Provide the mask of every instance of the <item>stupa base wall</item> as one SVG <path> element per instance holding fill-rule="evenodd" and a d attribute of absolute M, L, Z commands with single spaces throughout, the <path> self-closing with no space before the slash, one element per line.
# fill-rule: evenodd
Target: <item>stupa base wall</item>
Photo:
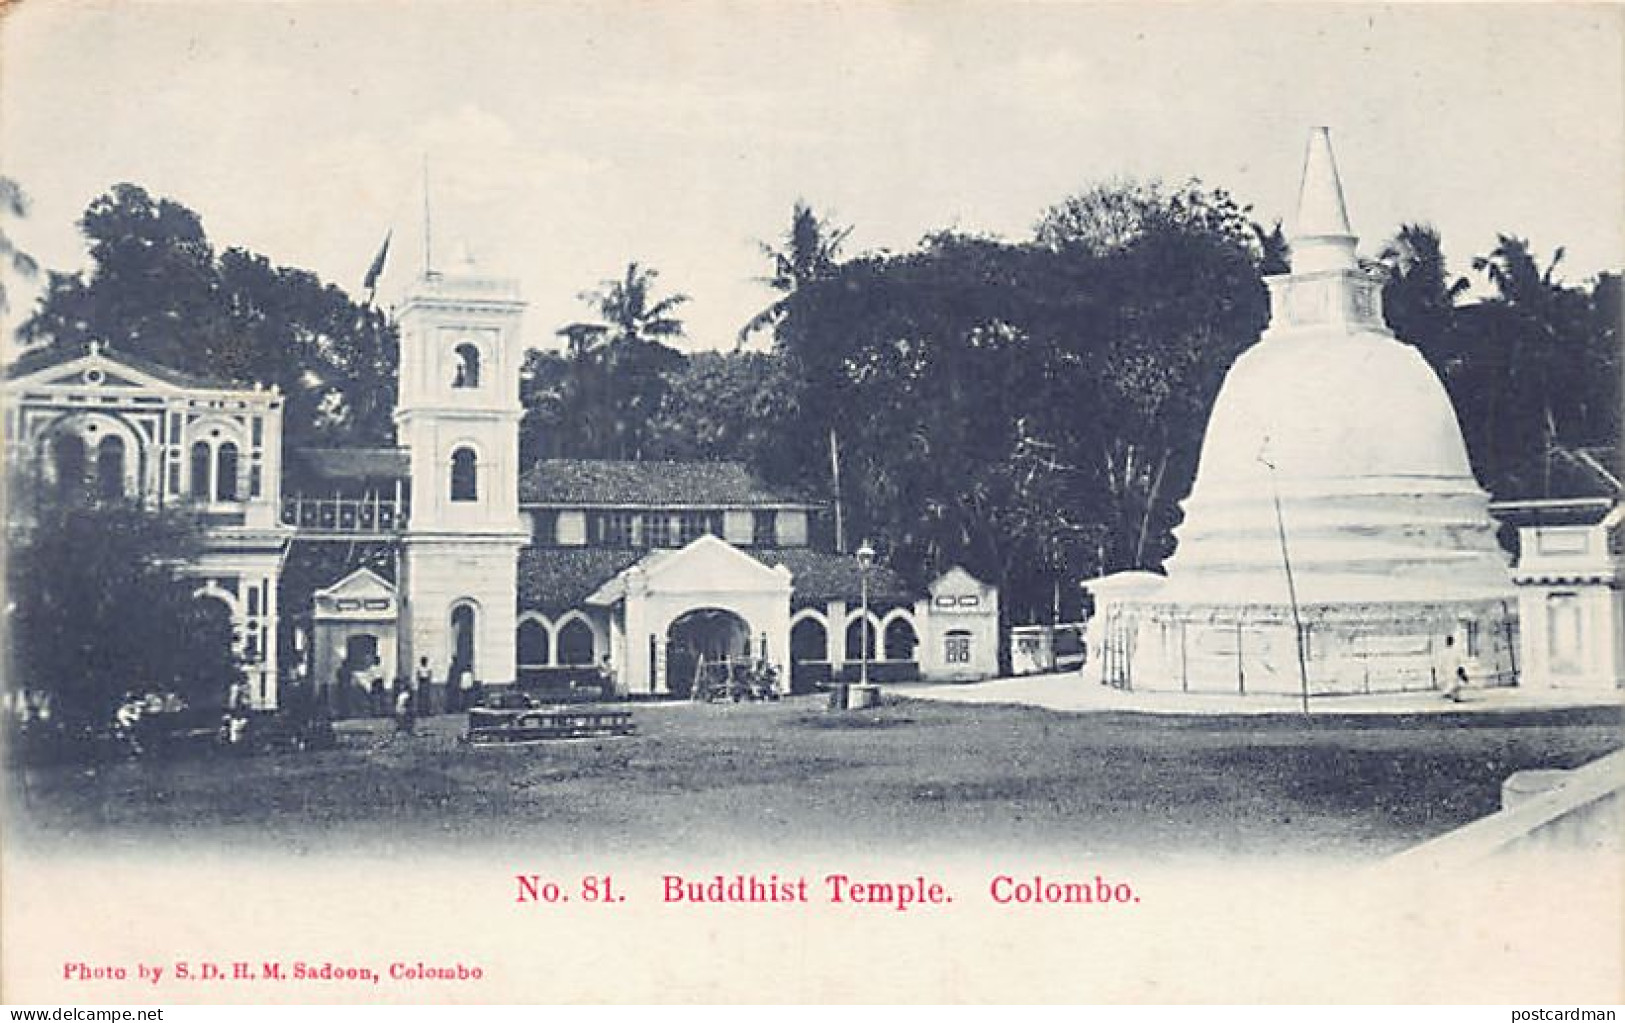
<path fill-rule="evenodd" d="M 1100 632 L 1100 649 L 1091 652 L 1092 672 L 1102 683 L 1135 690 L 1197 693 L 1301 695 L 1306 677 L 1311 697 L 1451 690 L 1462 669 L 1470 687 L 1516 686 L 1518 631 L 1516 605 L 1507 600 L 1469 603 L 1336 605 L 1300 608 L 1302 644 L 1300 668 L 1299 628 L 1289 607 L 1259 605 L 1207 607 L 1114 603 Z"/>

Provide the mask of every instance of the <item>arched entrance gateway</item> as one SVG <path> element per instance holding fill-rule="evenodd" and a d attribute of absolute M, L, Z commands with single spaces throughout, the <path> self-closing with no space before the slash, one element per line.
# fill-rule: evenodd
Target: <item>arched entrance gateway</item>
<path fill-rule="evenodd" d="M 607 627 L 608 655 L 618 693 L 630 695 L 686 695 L 691 692 L 702 656 L 708 664 L 727 659 L 760 661 L 774 673 L 780 690 L 788 690 L 791 575 L 783 566 L 770 567 L 709 534 L 679 550 L 655 552 L 613 577 L 585 600 L 586 606 L 604 610 Z"/>
<path fill-rule="evenodd" d="M 748 661 L 752 653 L 749 627 L 745 620 L 732 611 L 718 608 L 702 608 L 686 612 L 673 621 L 666 631 L 666 678 L 668 690 L 675 696 L 686 696 L 690 694 L 702 665 Z"/>

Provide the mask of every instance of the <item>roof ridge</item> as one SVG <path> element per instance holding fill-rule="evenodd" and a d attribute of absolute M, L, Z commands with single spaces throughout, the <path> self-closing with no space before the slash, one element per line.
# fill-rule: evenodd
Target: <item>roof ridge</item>
<path fill-rule="evenodd" d="M 1612 471 L 1605 466 L 1587 448 L 1576 448 L 1571 451 L 1565 449 L 1571 456 L 1588 467 L 1617 491 L 1622 489 L 1621 481 Z"/>

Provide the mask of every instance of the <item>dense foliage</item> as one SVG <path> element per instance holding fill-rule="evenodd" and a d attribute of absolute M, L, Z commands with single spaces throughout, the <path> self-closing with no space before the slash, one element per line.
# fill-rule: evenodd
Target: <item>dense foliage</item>
<path fill-rule="evenodd" d="M 1285 271 L 1287 251 L 1279 224 L 1264 228 L 1226 192 L 1201 185 L 1117 182 L 1084 190 L 1042 213 L 1031 238 L 1014 241 L 941 232 L 906 252 L 845 255 L 850 230 L 798 200 L 783 236 L 762 247 L 774 300 L 740 328 L 735 351 L 682 354 L 684 294 L 660 292 L 657 271 L 636 263 L 582 296 L 591 316 L 561 328 L 562 350 L 528 352 L 521 373 L 521 456 L 747 460 L 770 479 L 825 497 L 835 513 L 834 543 L 846 551 L 868 537 L 894 566 L 921 579 L 953 563 L 1001 586 L 1012 619 L 1074 613 L 1079 579 L 1110 570 L 1157 567 L 1171 550 L 1179 500 L 1189 489 L 1208 415 L 1226 370 L 1269 320 L 1263 275 Z M 124 184 L 92 203 L 82 222 L 94 265 L 88 273 L 52 274 L 44 301 L 22 332 L 32 343 L 70 345 L 94 337 L 185 370 L 279 385 L 288 396 L 288 442 L 387 442 L 396 351 L 394 326 L 311 275 L 234 248 L 216 255 L 193 212 Z M 1437 231 L 1405 224 L 1384 251 L 1387 317 L 1399 335 L 1417 345 L 1449 387 L 1479 479 L 1491 488 L 1555 444 L 1614 443 L 1620 428 L 1620 275 L 1607 273 L 1585 287 L 1567 284 L 1515 236 L 1472 262 L 1489 297 L 1472 300 L 1468 282 L 1450 273 Z"/>
<path fill-rule="evenodd" d="M 1260 279 L 1267 235 L 1223 192 L 1125 185 L 1086 194 L 1046 212 L 1032 242 L 1016 243 L 952 234 L 929 236 L 914 253 L 853 258 L 794 290 L 777 325 L 778 349 L 802 386 L 797 427 L 763 464 L 769 474 L 816 484 L 830 462 L 820 454 L 826 434 L 838 434 L 851 535 L 874 536 L 896 566 L 921 578 L 955 563 L 1002 587 L 1005 608 L 1016 618 L 1048 617 L 1055 603 L 1074 605 L 1077 580 L 1100 571 L 1156 564 L 1166 551 L 1177 498 L 1189 480 L 1206 415 L 1225 370 L 1267 322 L 1267 300 Z"/>
<path fill-rule="evenodd" d="M 684 356 L 667 342 L 682 340 L 684 327 L 676 311 L 689 297 L 679 294 L 656 298 L 657 270 L 630 263 L 621 278 L 603 281 L 599 288 L 579 295 L 599 319 L 568 324 L 557 331 L 565 343 L 563 352 L 529 349 L 520 373 L 520 398 L 526 410 L 521 425 L 521 460 L 525 465 L 540 457 L 641 458 L 650 456 L 653 422 L 671 388 L 671 377 L 685 366 Z"/>
<path fill-rule="evenodd" d="M 240 674 L 233 651 L 229 610 L 218 600 L 193 598 L 199 582 L 184 576 L 181 569 L 199 553 L 200 538 L 194 523 L 181 515 L 156 513 L 126 504 L 52 499 L 9 518 L 5 571 L 11 602 L 8 674 L 18 688 L 51 693 L 57 713 L 66 720 L 105 724 L 124 692 L 147 688 L 177 692 L 195 705 L 219 705 Z"/>
<path fill-rule="evenodd" d="M 42 304 L 18 331 L 24 343 L 79 349 L 89 340 L 103 341 L 119 351 L 205 376 L 277 387 L 286 395 L 285 430 L 289 443 L 387 443 L 392 434 L 393 382 L 398 350 L 396 331 L 380 311 L 354 303 L 340 288 L 324 284 L 309 271 L 274 266 L 264 257 L 235 247 L 217 255 L 197 215 L 178 202 L 154 198 L 138 186 L 122 183 L 90 204 L 79 224 L 89 244 L 92 266 L 87 272 L 50 272 Z"/>
<path fill-rule="evenodd" d="M 1603 274 L 1587 288 L 1564 284 L 1556 276 L 1561 250 L 1542 268 L 1523 239 L 1502 235 L 1493 251 L 1472 261 L 1493 290 L 1488 298 L 1468 302 L 1469 280 L 1449 274 L 1440 236 L 1430 225 L 1404 225 L 1382 254 L 1391 274 L 1383 296 L 1387 317 L 1398 336 L 1416 345 L 1440 375 L 1450 393 L 1479 480 L 1492 491 L 1543 459 L 1550 447 L 1618 444 L 1621 426 L 1621 281 L 1619 273 Z"/>

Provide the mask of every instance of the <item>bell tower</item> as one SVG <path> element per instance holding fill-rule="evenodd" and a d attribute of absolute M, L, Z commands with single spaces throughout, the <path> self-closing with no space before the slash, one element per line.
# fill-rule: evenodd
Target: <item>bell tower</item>
<path fill-rule="evenodd" d="M 401 660 L 402 674 L 410 676 L 426 656 L 435 684 L 456 684 L 465 670 L 481 683 L 501 685 L 515 680 L 516 555 L 529 538 L 518 507 L 518 456 L 520 329 L 525 306 L 516 280 L 482 274 L 467 260 L 450 272 L 427 271 L 409 287 L 398 319 L 401 346 L 395 419 L 398 443 L 409 451 L 411 508 L 403 539 L 401 592 L 404 596 Z"/>

